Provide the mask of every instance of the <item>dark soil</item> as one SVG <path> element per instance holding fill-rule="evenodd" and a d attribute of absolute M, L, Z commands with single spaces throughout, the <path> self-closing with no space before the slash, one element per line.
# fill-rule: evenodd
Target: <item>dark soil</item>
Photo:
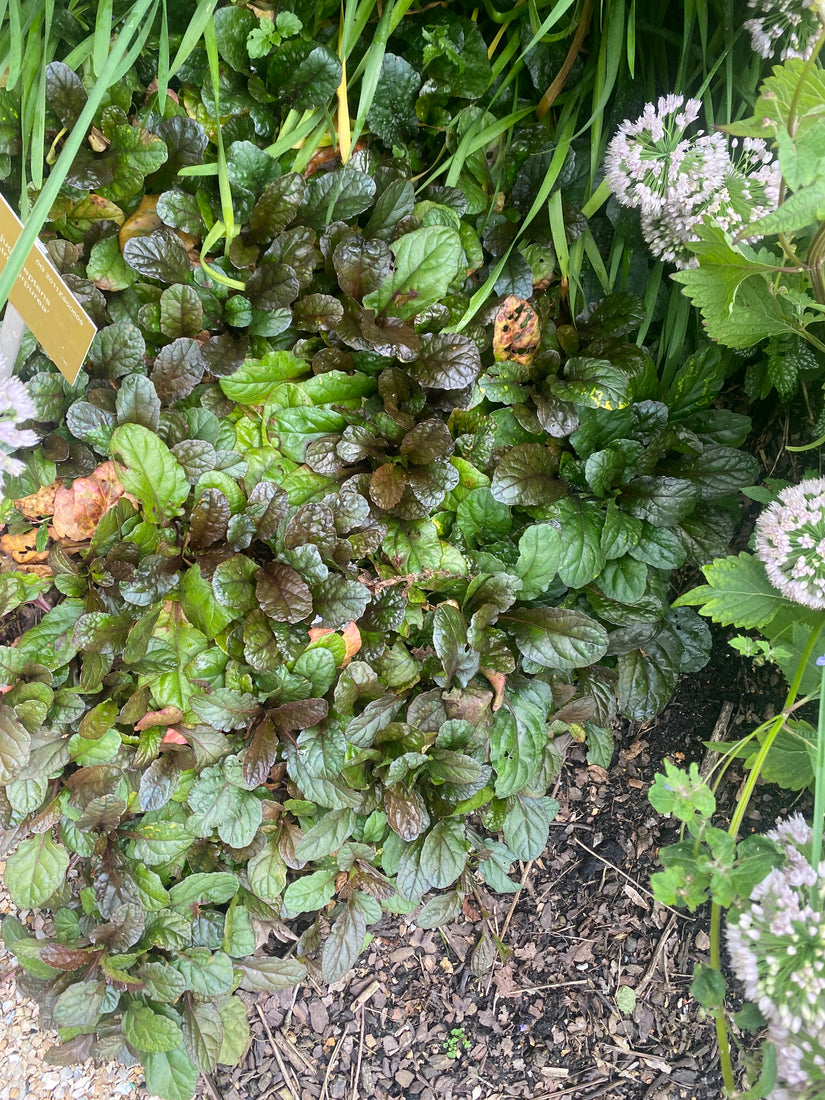
<path fill-rule="evenodd" d="M 483 932 L 482 914 L 475 903 L 465 903 L 464 919 L 434 932 L 416 929 L 414 917 L 383 921 L 355 971 L 332 989 L 310 984 L 275 995 L 247 995 L 254 1039 L 244 1065 L 215 1077 L 214 1094 L 226 1100 L 366 1100 L 408 1096 L 428 1100 L 499 1100 L 504 1097 L 652 1100 L 716 1100 L 721 1094 L 714 1025 L 688 993 L 694 964 L 708 959 L 707 915 L 671 911 L 652 900 L 648 887 L 660 847 L 677 839 L 676 826 L 653 811 L 646 794 L 666 755 L 681 763 L 704 760 L 705 747 L 720 719 L 731 740 L 781 707 L 781 678 L 740 659 L 719 636 L 706 671 L 684 679 L 665 714 L 643 725 L 626 725 L 619 731 L 611 769 L 587 765 L 584 746 L 574 746 L 554 793 L 562 805 L 543 856 L 522 867 L 523 890 L 509 898 L 480 893 L 489 928 L 502 945 L 480 977 L 472 957 Z M 748 829 L 763 831 L 787 811 L 794 797 L 773 787 L 758 788 L 747 822 Z M 734 802 L 742 774 L 733 767 L 721 792 L 720 821 Z M 620 993 L 624 985 L 635 992 L 635 1008 Z"/>

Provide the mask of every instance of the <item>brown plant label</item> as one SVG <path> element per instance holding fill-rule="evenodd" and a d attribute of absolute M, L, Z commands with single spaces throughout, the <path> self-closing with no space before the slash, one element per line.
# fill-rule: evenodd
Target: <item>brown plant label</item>
<path fill-rule="evenodd" d="M 75 382 L 96 331 L 95 325 L 80 305 L 40 246 L 36 244 L 32 249 L 9 295 L 10 302 L 19 313 L 47 354 L 71 384 Z M 23 225 L 6 200 L 0 194 L 0 270 L 4 267 L 12 250 L 23 230 Z"/>

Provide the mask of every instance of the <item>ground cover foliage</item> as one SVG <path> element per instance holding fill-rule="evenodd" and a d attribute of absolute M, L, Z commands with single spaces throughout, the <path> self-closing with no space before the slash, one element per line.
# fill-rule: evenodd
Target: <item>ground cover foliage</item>
<path fill-rule="evenodd" d="M 415 67 L 397 55 L 375 87 L 371 143 L 308 167 L 271 151 L 289 111 L 313 110 L 337 91 L 342 70 L 333 39 L 281 22 L 268 39 L 252 11 L 228 5 L 215 12 L 215 50 L 193 49 L 162 115 L 143 93 L 152 78 L 152 53 L 110 90 L 49 214 L 47 249 L 99 329 L 83 373 L 71 387 L 28 339 L 19 371 L 35 404 L 40 446 L 21 452 L 26 470 L 5 482 L 3 513 L 10 537 L 45 559 L 37 572 L 0 574 L 3 614 L 35 602 L 45 614 L 1 653 L 0 780 L 7 885 L 19 905 L 53 912 L 53 936 L 36 941 L 12 918 L 2 932 L 65 1044 L 57 1058 L 140 1057 L 150 1091 L 174 1100 L 192 1095 L 199 1073 L 241 1058 L 249 1035 L 237 990 L 278 990 L 312 973 L 331 983 L 348 972 L 382 911 L 412 912 L 422 927 L 453 919 L 476 880 L 509 892 L 511 864 L 540 855 L 557 805 L 547 795 L 570 737 L 586 742 L 592 763 L 610 763 L 614 714 L 644 721 L 666 705 L 680 672 L 701 669 L 709 649 L 708 629 L 692 609 L 669 607 L 669 573 L 723 555 L 737 524 L 736 490 L 756 480 L 757 463 L 741 450 L 749 419 L 713 406 L 732 366 L 718 349 L 702 345 L 661 378 L 643 340 L 657 303 L 616 292 L 573 318 L 558 245 L 596 240 L 585 218 L 556 192 L 527 237 L 517 230 L 553 180 L 572 183 L 588 162 L 532 120 L 494 174 L 483 144 L 469 148 L 457 177 L 412 183 L 431 115 L 457 97 L 478 98 L 492 86 L 477 28 L 465 15 L 441 13 Z M 43 91 L 55 133 L 81 116 L 89 73 L 60 60 L 49 67 Z M 380 110 L 407 78 L 410 136 L 383 131 L 404 116 Z M 19 172 L 13 115 L 2 169 Z M 404 66 L 428 74 L 427 101 Z M 274 930 L 277 954 L 259 950 Z"/>

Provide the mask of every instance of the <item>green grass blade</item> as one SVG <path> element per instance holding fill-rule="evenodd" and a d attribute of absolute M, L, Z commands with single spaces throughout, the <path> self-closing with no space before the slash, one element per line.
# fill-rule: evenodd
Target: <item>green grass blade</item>
<path fill-rule="evenodd" d="M 546 175 L 541 187 L 521 225 L 520 236 L 524 233 L 537 215 L 544 207 L 560 174 L 567 157 L 575 133 L 576 113 L 567 109 L 557 125 L 557 144 Z M 513 248 L 517 242 L 518 237 L 499 260 L 481 287 L 473 294 L 467 309 L 460 319 L 446 331 L 461 332 L 489 298 Z"/>
<path fill-rule="evenodd" d="M 222 215 L 226 233 L 225 248 L 227 253 L 232 240 L 236 234 L 234 211 L 222 132 L 219 95 L 220 67 L 214 23 L 207 23 L 203 30 L 203 39 L 206 50 L 215 105 L 216 139 L 218 174 L 218 181 Z"/>
<path fill-rule="evenodd" d="M 211 20 L 219 0 L 200 0 L 183 36 L 169 69 L 169 77 L 173 76 L 189 57 L 203 36 L 204 30 Z"/>
<path fill-rule="evenodd" d="M 109 53 L 113 28 L 113 0 L 98 0 L 95 15 L 94 43 L 92 57 L 95 76 L 99 76 L 102 71 Z"/>
<path fill-rule="evenodd" d="M 450 159 L 446 182 L 447 186 L 457 186 L 460 175 L 467 158 L 473 153 L 489 144 L 511 129 L 517 122 L 533 112 L 534 108 L 530 106 L 513 112 L 481 128 L 481 119 L 477 120 L 462 137 L 461 141 Z M 438 177 L 448 165 L 444 166 L 432 174 L 432 178 Z"/>
<path fill-rule="evenodd" d="M 651 270 L 647 285 L 644 299 L 645 311 L 645 316 L 636 338 L 637 345 L 641 347 L 644 343 L 648 332 L 653 321 L 656 304 L 664 270 L 664 262 L 658 261 Z"/>
<path fill-rule="evenodd" d="M 46 68 L 53 58 L 55 44 L 51 38 L 51 26 L 55 0 L 44 0 L 44 22 L 42 56 L 42 62 L 39 67 L 37 90 L 34 99 L 34 116 L 31 137 L 30 172 L 32 185 L 38 191 L 42 188 L 45 145 L 46 81 Z"/>
<path fill-rule="evenodd" d="M 380 76 L 381 69 L 393 23 L 397 24 L 412 5 L 413 0 L 398 0 L 397 3 L 387 2 L 369 48 L 353 73 L 351 80 L 353 84 L 361 76 L 361 88 L 352 140 L 353 146 L 367 127 L 366 120 L 372 105 Z"/>
<path fill-rule="evenodd" d="M 20 4 L 19 0 L 9 0 L 9 49 L 8 72 L 6 85 L 9 90 L 14 89 L 20 77 L 22 70 L 23 44 L 23 34 Z"/>
<path fill-rule="evenodd" d="M 136 0 L 113 46 L 103 71 L 88 95 L 86 104 L 64 145 L 63 149 L 32 210 L 0 276 L 0 306 L 4 305 L 13 286 L 46 220 L 75 157 L 84 141 L 105 94 L 115 81 L 118 68 L 141 24 L 147 21 L 151 25 L 159 0 Z"/>
<path fill-rule="evenodd" d="M 162 0 L 157 69 L 157 103 L 159 114 L 165 115 L 168 85 L 170 77 L 170 59 L 167 8 L 166 0 Z"/>
<path fill-rule="evenodd" d="M 265 151 L 270 155 L 277 158 L 283 155 L 295 146 L 304 142 L 313 132 L 319 124 L 320 111 L 316 110 L 306 114 L 299 122 L 290 128 L 286 127 L 287 119 L 280 135 Z M 325 120 L 322 119 L 322 126 L 326 125 Z"/>
<path fill-rule="evenodd" d="M 628 16 L 626 38 L 627 60 L 627 65 L 631 80 L 635 79 L 636 41 L 636 0 L 631 0 L 630 8 Z"/>

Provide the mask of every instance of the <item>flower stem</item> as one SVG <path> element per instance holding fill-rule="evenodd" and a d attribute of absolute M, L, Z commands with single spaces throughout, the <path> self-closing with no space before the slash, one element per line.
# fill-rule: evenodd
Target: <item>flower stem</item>
<path fill-rule="evenodd" d="M 754 789 L 771 747 L 782 728 L 790 710 L 795 704 L 803 676 L 825 622 L 824 618 L 812 631 L 801 657 L 790 686 L 783 709 L 771 725 L 752 766 L 732 817 L 728 831 L 729 835 L 736 838 Z M 720 1065 L 725 1088 L 732 1093 L 735 1086 L 726 1019 L 722 1010 L 716 1013 L 715 1021 L 719 1048 Z M 716 969 L 721 971 L 721 923 L 722 907 L 715 901 L 711 907 L 710 930 L 710 963 Z M 820 704 L 820 729 L 825 721 Z M 820 742 L 825 753 L 825 743 L 820 736 Z M 821 842 L 821 829 L 819 836 Z"/>
<path fill-rule="evenodd" d="M 812 825 L 812 852 L 811 863 L 818 876 L 822 852 L 823 832 L 825 825 L 825 659 L 822 659 L 816 752 L 814 772 L 814 805 Z M 811 890 L 811 902 L 816 909 L 822 903 L 822 893 L 818 877 Z"/>

